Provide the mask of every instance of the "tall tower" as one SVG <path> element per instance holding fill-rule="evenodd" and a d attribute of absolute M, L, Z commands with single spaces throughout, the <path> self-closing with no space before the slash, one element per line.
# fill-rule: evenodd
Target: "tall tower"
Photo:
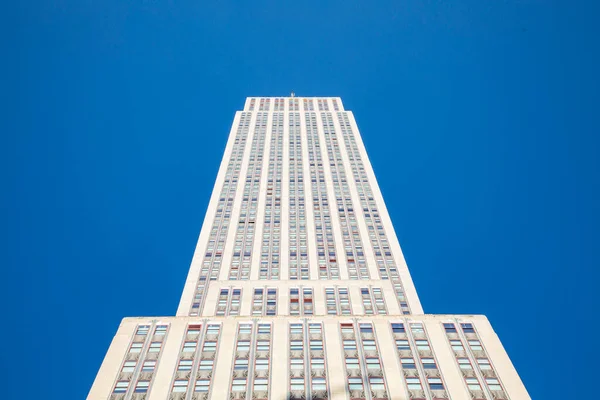
<path fill-rule="evenodd" d="M 424 314 L 352 112 L 344 110 L 341 98 L 247 98 L 244 110 L 236 113 L 176 316 L 155 318 L 137 317 L 123 319 L 89 394 L 88 400 L 310 399 L 454 399 L 531 399 L 485 315 L 436 315 Z"/>

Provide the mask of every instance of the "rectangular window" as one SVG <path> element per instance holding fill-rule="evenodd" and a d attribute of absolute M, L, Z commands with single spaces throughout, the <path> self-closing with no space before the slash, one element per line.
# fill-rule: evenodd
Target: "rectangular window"
<path fill-rule="evenodd" d="M 148 392 L 150 382 L 147 380 L 141 380 L 137 382 L 134 392 L 137 393 L 147 393 L 147 390 Z"/>
<path fill-rule="evenodd" d="M 431 390 L 444 390 L 444 387 L 441 379 L 439 378 L 431 377 L 427 378 Z"/>
<path fill-rule="evenodd" d="M 137 362 L 135 361 L 125 361 L 124 366 L 123 364 L 122 372 L 133 372 L 136 366 Z"/>
<path fill-rule="evenodd" d="M 136 335 L 145 335 L 148 333 L 150 326 L 146 325 L 141 325 L 137 327 Z"/>
<path fill-rule="evenodd" d="M 196 381 L 195 392 L 207 393 L 209 390 L 210 384 L 210 380 L 206 379 L 199 379 Z"/>
<path fill-rule="evenodd" d="M 148 360 L 144 362 L 142 369 L 143 372 L 153 372 L 156 366 L 156 360 Z"/>
<path fill-rule="evenodd" d="M 114 393 L 125 393 L 127 390 L 129 385 L 129 381 L 118 381 L 115 386 Z"/>
<path fill-rule="evenodd" d="M 314 377 L 312 380 L 312 390 L 315 391 L 327 391 L 325 378 L 321 377 Z"/>
<path fill-rule="evenodd" d="M 214 360 L 206 359 L 200 361 L 199 369 L 202 370 L 212 370 L 214 367 Z"/>
<path fill-rule="evenodd" d="M 455 333 L 457 332 L 454 324 L 450 323 L 444 323 L 443 326 L 447 334 L 448 333 Z"/>
<path fill-rule="evenodd" d="M 409 390 L 422 390 L 422 385 L 421 387 L 420 379 L 415 377 L 407 377 L 406 379 L 407 385 Z"/>
<path fill-rule="evenodd" d="M 396 342 L 397 349 L 400 351 L 405 351 L 410 350 L 410 348 L 408 340 L 401 339 L 397 339 Z"/>
<path fill-rule="evenodd" d="M 241 392 L 246 391 L 246 379 L 239 378 L 235 378 L 233 381 L 232 386 L 232 391 L 235 392 Z"/>
<path fill-rule="evenodd" d="M 401 364 L 403 369 L 416 369 L 416 365 L 414 359 L 412 358 L 401 358 Z"/>
<path fill-rule="evenodd" d="M 471 350 L 476 351 L 480 351 L 483 349 L 479 340 L 469 340 L 468 342 L 471 349 Z"/>
<path fill-rule="evenodd" d="M 460 323 L 461 327 L 464 333 L 475 333 L 475 331 L 472 324 L 468 323 Z"/>
<path fill-rule="evenodd" d="M 153 342 L 150 344 L 149 353 L 153 353 L 160 352 L 161 347 L 162 343 L 160 342 Z"/>
<path fill-rule="evenodd" d="M 195 352 L 197 344 L 194 340 L 194 342 L 190 341 L 187 341 L 184 343 L 183 352 Z"/>
<path fill-rule="evenodd" d="M 133 342 L 129 351 L 131 353 L 140 353 L 143 346 L 143 343 L 139 342 Z"/>
<path fill-rule="evenodd" d="M 426 369 L 437 369 L 437 366 L 434 359 L 432 358 L 423 358 L 421 359 L 423 366 L 423 368 Z"/>
<path fill-rule="evenodd" d="M 405 331 L 404 324 L 400 323 L 392 323 L 392 329 L 393 333 L 405 333 Z"/>
<path fill-rule="evenodd" d="M 467 370 L 473 369 L 472 368 L 471 364 L 468 358 L 459 358 L 457 359 L 460 369 Z"/>
<path fill-rule="evenodd" d="M 489 378 L 485 378 L 487 384 L 489 389 L 493 391 L 498 391 L 502 390 L 501 386 L 497 378 L 493 378 L 487 377 Z"/>
<path fill-rule="evenodd" d="M 362 391 L 363 389 L 363 383 L 361 378 L 357 378 L 351 377 L 349 379 L 348 377 L 349 390 L 354 391 Z"/>
<path fill-rule="evenodd" d="M 486 358 L 478 358 L 477 360 L 477 364 L 478 364 L 481 370 L 491 370 L 492 368 L 490 364 L 490 361 Z"/>
<path fill-rule="evenodd" d="M 302 378 L 291 378 L 290 380 L 291 390 L 296 391 L 303 391 L 305 390 L 304 379 Z"/>
<path fill-rule="evenodd" d="M 179 371 L 189 371 L 192 369 L 193 361 L 194 360 L 188 359 L 182 359 L 181 361 L 180 359 L 177 369 Z"/>
<path fill-rule="evenodd" d="M 165 335 L 167 330 L 167 326 L 165 325 L 158 325 L 155 330 L 155 335 L 160 336 Z"/>
<path fill-rule="evenodd" d="M 377 377 L 370 377 L 369 379 L 369 383 L 372 391 L 381 391 L 385 390 L 385 387 L 383 378 Z"/>
<path fill-rule="evenodd" d="M 472 390 L 476 391 L 480 391 L 481 389 L 481 387 L 476 377 L 466 377 L 465 380 L 469 389 Z"/>

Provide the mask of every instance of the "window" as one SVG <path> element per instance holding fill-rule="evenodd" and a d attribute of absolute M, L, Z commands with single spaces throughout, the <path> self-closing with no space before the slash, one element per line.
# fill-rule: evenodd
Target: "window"
<path fill-rule="evenodd" d="M 439 378 L 430 377 L 426 380 L 428 380 L 429 386 L 431 390 L 444 390 L 444 387 L 441 379 Z"/>
<path fill-rule="evenodd" d="M 325 378 L 321 377 L 314 377 L 312 380 L 312 390 L 317 391 L 327 391 Z"/>
<path fill-rule="evenodd" d="M 366 351 L 375 351 L 376 349 L 376 345 L 374 340 L 363 340 L 362 345 L 363 343 L 363 349 Z"/>
<path fill-rule="evenodd" d="M 324 359 L 320 358 L 314 358 L 310 360 L 311 368 L 314 369 L 324 369 Z"/>
<path fill-rule="evenodd" d="M 416 367 L 415 362 L 413 358 L 401 358 L 401 364 L 403 369 L 416 369 Z"/>
<path fill-rule="evenodd" d="M 393 333 L 405 333 L 405 331 L 404 324 L 400 323 L 392 323 L 392 329 Z"/>
<path fill-rule="evenodd" d="M 293 370 L 303 370 L 304 368 L 304 360 L 302 359 L 298 359 L 294 358 L 290 360 L 290 368 Z"/>
<path fill-rule="evenodd" d="M 183 352 L 193 352 L 196 350 L 197 342 L 187 341 L 184 343 Z"/>
<path fill-rule="evenodd" d="M 376 390 L 381 391 L 385 390 L 385 387 L 383 378 L 377 377 L 371 377 L 369 378 L 369 382 L 371 389 L 371 390 L 376 391 Z"/>
<path fill-rule="evenodd" d="M 135 362 L 137 361 L 125 361 L 124 366 L 123 364 L 122 372 L 133 372 L 137 363 Z"/>
<path fill-rule="evenodd" d="M 153 372 L 156 366 L 156 360 L 148 360 L 144 362 L 142 369 L 143 372 Z"/>
<path fill-rule="evenodd" d="M 139 342 L 132 343 L 129 353 L 137 353 L 141 352 L 142 346 L 143 348 L 143 343 Z"/>
<path fill-rule="evenodd" d="M 258 370 L 267 370 L 269 366 L 269 360 L 267 359 L 256 359 L 255 365 L 255 369 Z"/>
<path fill-rule="evenodd" d="M 323 349 L 323 342 L 319 340 L 310 340 L 310 350 L 313 351 L 322 351 Z"/>
<path fill-rule="evenodd" d="M 167 330 L 167 326 L 165 325 L 158 325 L 155 330 L 155 335 L 160 336 L 165 335 Z"/>
<path fill-rule="evenodd" d="M 148 390 L 150 382 L 147 380 L 141 380 L 137 382 L 134 392 L 137 393 L 146 393 Z"/>
<path fill-rule="evenodd" d="M 475 331 L 472 324 L 468 323 L 460 323 L 461 327 L 464 333 L 475 333 Z"/>
<path fill-rule="evenodd" d="M 481 389 L 481 387 L 477 379 L 478 378 L 470 377 L 466 377 L 465 380 L 469 389 L 471 390 L 480 391 Z"/>
<path fill-rule="evenodd" d="M 187 391 L 188 381 L 186 380 L 175 380 L 173 388 L 173 392 L 185 392 Z"/>
<path fill-rule="evenodd" d="M 196 381 L 195 392 L 201 392 L 205 393 L 209 391 L 210 381 L 211 380 L 205 379 L 199 379 Z"/>
<path fill-rule="evenodd" d="M 409 345 L 408 340 L 396 340 L 396 344 L 397 348 L 399 351 L 403 351 L 410 350 L 410 346 Z"/>
<path fill-rule="evenodd" d="M 460 369 L 467 370 L 473 369 L 472 368 L 471 364 L 468 358 L 459 358 L 457 359 Z"/>
<path fill-rule="evenodd" d="M 146 325 L 142 325 L 137 327 L 136 335 L 146 335 L 148 332 L 150 327 Z"/>
<path fill-rule="evenodd" d="M 450 323 L 444 323 L 443 326 L 447 334 L 448 333 L 455 333 L 457 332 L 454 324 Z"/>
<path fill-rule="evenodd" d="M 201 326 L 202 325 L 190 325 L 189 327 L 188 325 L 187 335 L 196 335 L 200 334 Z"/>
<path fill-rule="evenodd" d="M 378 358 L 366 358 L 366 361 L 367 369 L 381 369 L 381 367 L 380 362 Z"/>
<path fill-rule="evenodd" d="M 127 390 L 129 385 L 129 381 L 118 381 L 115 386 L 114 393 L 125 393 Z"/>
<path fill-rule="evenodd" d="M 410 323 L 411 331 L 416 334 L 420 333 L 424 333 L 424 329 L 422 324 L 420 323 L 412 323 L 411 325 Z"/>
<path fill-rule="evenodd" d="M 359 363 L 357 358 L 346 358 L 345 360 L 347 369 L 359 369 Z"/>
<path fill-rule="evenodd" d="M 232 387 L 232 391 L 235 392 L 241 392 L 246 391 L 246 380 L 242 378 L 236 378 L 234 379 L 233 380 Z"/>
<path fill-rule="evenodd" d="M 303 342 L 299 340 L 294 340 L 290 342 L 290 350 L 293 351 L 302 351 L 303 347 Z"/>
<path fill-rule="evenodd" d="M 208 335 L 218 335 L 220 330 L 220 325 L 208 325 L 206 333 Z M 198 332 L 199 334 L 199 331 Z"/>
<path fill-rule="evenodd" d="M 259 351 L 269 351 L 270 345 L 269 341 L 258 341 L 256 350 Z"/>
<path fill-rule="evenodd" d="M 357 349 L 355 340 L 343 340 L 343 346 L 344 350 L 355 350 Z"/>
<path fill-rule="evenodd" d="M 249 361 L 248 359 L 236 359 L 235 362 L 234 366 L 234 370 L 247 370 Z"/>
<path fill-rule="evenodd" d="M 418 350 L 421 351 L 430 351 L 430 348 L 427 340 L 416 340 L 415 342 Z"/>
<path fill-rule="evenodd" d="M 407 377 L 406 379 L 407 385 L 409 390 L 422 390 L 422 385 L 421 387 L 420 379 L 415 377 Z"/>
<path fill-rule="evenodd" d="M 215 352 L 216 350 L 216 342 L 206 342 L 204 343 L 203 352 Z"/>
<path fill-rule="evenodd" d="M 464 351 L 464 348 L 461 341 L 459 340 L 450 340 L 450 342 L 451 346 L 454 351 Z"/>
<path fill-rule="evenodd" d="M 490 390 L 497 391 L 498 391 L 502 390 L 501 386 L 497 378 L 485 378 L 487 384 Z"/>
<path fill-rule="evenodd" d="M 478 357 L 477 362 L 481 370 L 491 370 L 492 368 L 490 364 L 490 361 L 486 358 L 479 358 Z"/>
<path fill-rule="evenodd" d="M 423 368 L 426 369 L 437 369 L 437 366 L 434 359 L 432 358 L 423 358 L 421 359 L 423 366 Z"/>
<path fill-rule="evenodd" d="M 193 360 L 187 359 L 182 359 L 181 361 L 180 359 L 177 369 L 179 371 L 190 371 L 192 368 Z"/>
<path fill-rule="evenodd" d="M 350 377 L 349 379 L 348 377 L 349 390 L 352 391 L 362 391 L 363 389 L 363 383 L 361 378 L 356 378 Z"/>
<path fill-rule="evenodd" d="M 471 350 L 476 351 L 480 351 L 483 349 L 479 340 L 470 340 L 468 341 L 470 348 L 471 346 Z"/>
<path fill-rule="evenodd" d="M 268 389 L 268 380 L 265 378 L 256 378 L 254 381 L 253 389 L 256 391 L 267 391 Z"/>
<path fill-rule="evenodd" d="M 296 391 L 304 391 L 305 388 L 304 383 L 304 379 L 302 378 L 291 378 L 290 380 L 291 390 Z"/>
<path fill-rule="evenodd" d="M 212 370 L 214 366 L 214 360 L 201 360 L 200 362 L 199 369 L 202 370 Z"/>
<path fill-rule="evenodd" d="M 149 353 L 153 353 L 160 352 L 162 342 L 153 342 L 150 344 Z"/>

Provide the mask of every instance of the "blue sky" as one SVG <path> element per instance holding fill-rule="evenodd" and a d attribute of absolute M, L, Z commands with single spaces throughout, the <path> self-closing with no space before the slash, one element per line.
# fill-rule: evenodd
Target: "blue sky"
<path fill-rule="evenodd" d="M 298 96 L 341 96 L 347 109 L 354 111 L 426 313 L 485 313 L 497 331 L 533 399 L 573 399 L 591 392 L 595 366 L 590 358 L 598 355 L 596 324 L 600 208 L 598 36 L 598 2 L 520 1 L 285 1 L 221 2 L 187 1 L 54 1 L 12 2 L 4 14 L 3 116 L 1 123 L 3 288 L 1 294 L 12 340 L 3 350 L 0 374 L 6 398 L 84 399 L 115 331 L 124 316 L 174 315 L 233 116 L 248 96 L 278 96 L 295 90 Z"/>

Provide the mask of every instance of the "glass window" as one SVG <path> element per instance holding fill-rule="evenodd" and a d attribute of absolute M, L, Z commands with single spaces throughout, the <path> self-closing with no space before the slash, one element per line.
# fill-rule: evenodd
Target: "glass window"
<path fill-rule="evenodd" d="M 210 384 L 210 380 L 206 379 L 200 379 L 196 381 L 195 391 L 198 392 L 203 392 L 205 393 L 209 391 Z"/>
<path fill-rule="evenodd" d="M 135 368 L 136 364 L 136 361 L 125 361 L 124 366 L 123 364 L 122 372 L 133 372 Z"/>
<path fill-rule="evenodd" d="M 415 377 L 407 377 L 406 379 L 407 385 L 409 390 L 421 390 L 422 388 L 420 381 L 420 379 Z"/>
<path fill-rule="evenodd" d="M 141 380 L 137 382 L 134 392 L 137 393 L 146 393 L 148 390 L 150 382 L 147 380 Z"/>
<path fill-rule="evenodd" d="M 397 349 L 401 351 L 410 350 L 410 348 L 408 340 L 396 340 L 396 343 Z"/>
<path fill-rule="evenodd" d="M 502 390 L 502 389 L 499 382 L 497 378 L 485 378 L 487 384 L 490 390 L 495 390 L 497 391 Z"/>
<path fill-rule="evenodd" d="M 214 360 L 205 359 L 200 361 L 199 369 L 202 370 L 212 370 L 214 366 Z"/>
<path fill-rule="evenodd" d="M 490 364 L 490 361 L 486 358 L 479 358 L 478 357 L 477 362 L 481 370 L 491 370 L 492 368 Z"/>
<path fill-rule="evenodd" d="M 139 342 L 132 343 L 129 353 L 137 353 L 141 352 L 142 346 L 143 348 L 143 343 Z"/>
<path fill-rule="evenodd" d="M 481 387 L 476 377 L 466 377 L 465 380 L 469 389 L 471 390 L 480 391 L 481 389 Z"/>
<path fill-rule="evenodd" d="M 173 388 L 173 392 L 185 392 L 187 391 L 188 381 L 186 380 L 175 380 Z"/>
<path fill-rule="evenodd" d="M 437 369 L 437 367 L 434 359 L 432 358 L 423 358 L 421 359 L 423 366 L 423 368 L 426 369 Z"/>
<path fill-rule="evenodd" d="M 305 389 L 304 383 L 304 379 L 302 378 L 291 378 L 290 380 L 291 390 L 298 391 L 304 391 Z"/>
<path fill-rule="evenodd" d="M 142 369 L 143 372 L 153 372 L 156 366 L 156 360 L 148 360 L 144 362 Z"/>
<path fill-rule="evenodd" d="M 479 340 L 470 340 L 468 341 L 469 345 L 473 351 L 480 351 L 483 349 Z"/>
<path fill-rule="evenodd" d="M 293 370 L 302 370 L 304 367 L 304 360 L 302 359 L 296 358 L 292 358 L 290 361 L 290 368 Z"/>
<path fill-rule="evenodd" d="M 416 367 L 415 362 L 413 358 L 401 358 L 401 364 L 403 369 L 416 369 Z"/>
<path fill-rule="evenodd" d="M 427 379 L 431 390 L 443 390 L 444 388 L 442 381 L 440 378 L 429 377 Z"/>
<path fill-rule="evenodd" d="M 114 393 L 125 393 L 127 390 L 129 385 L 129 381 L 118 381 L 115 386 Z"/>
<path fill-rule="evenodd" d="M 471 363 L 470 362 L 468 358 L 459 358 L 457 359 L 460 369 L 467 370 L 472 369 Z"/>
<path fill-rule="evenodd" d="M 418 350 L 423 351 L 430 351 L 430 348 L 427 340 L 416 340 L 415 342 Z"/>
<path fill-rule="evenodd" d="M 246 391 L 246 379 L 241 378 L 237 378 L 233 380 L 232 386 L 232 390 L 233 392 L 237 392 Z"/>
<path fill-rule="evenodd" d="M 356 378 L 350 377 L 349 379 L 348 377 L 349 390 L 354 391 L 362 391 L 363 389 L 363 383 L 361 378 Z"/>
<path fill-rule="evenodd" d="M 372 390 L 376 391 L 380 391 L 385 390 L 385 387 L 383 378 L 377 377 L 369 377 L 369 382 L 371 389 Z"/>
<path fill-rule="evenodd" d="M 313 378 L 312 379 L 312 390 L 317 391 L 327 391 L 325 378 L 321 377 L 315 377 Z"/>

